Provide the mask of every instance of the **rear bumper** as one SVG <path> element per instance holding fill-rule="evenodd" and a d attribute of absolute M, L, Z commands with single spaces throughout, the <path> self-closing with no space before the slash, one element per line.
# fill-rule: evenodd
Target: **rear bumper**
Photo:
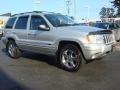
<path fill-rule="evenodd" d="M 113 50 L 113 44 L 108 45 L 102 44 L 88 44 L 90 45 L 85 45 L 83 51 L 84 56 L 86 60 L 90 60 L 102 57 L 112 52 Z"/>
<path fill-rule="evenodd" d="M 2 38 L 3 34 L 1 32 L 0 35 L 0 40 Z"/>
<path fill-rule="evenodd" d="M 2 37 L 1 40 L 6 46 L 7 42 L 7 41 L 5 37 Z"/>

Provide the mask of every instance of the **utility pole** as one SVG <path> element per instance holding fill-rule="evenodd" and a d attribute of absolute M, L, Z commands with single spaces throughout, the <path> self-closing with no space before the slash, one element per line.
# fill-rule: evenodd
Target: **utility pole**
<path fill-rule="evenodd" d="M 34 7 L 35 11 L 37 11 L 37 7 L 40 3 L 40 0 L 34 0 Z"/>
<path fill-rule="evenodd" d="M 88 5 L 85 7 L 87 10 L 87 20 L 89 23 L 90 15 L 90 7 Z"/>
<path fill-rule="evenodd" d="M 106 6 L 106 18 L 108 18 L 108 8 Z"/>
<path fill-rule="evenodd" d="M 67 12 L 68 16 L 70 16 L 70 10 L 71 0 L 66 0 Z"/>
<path fill-rule="evenodd" d="M 74 17 L 76 20 L 76 0 L 74 0 Z"/>

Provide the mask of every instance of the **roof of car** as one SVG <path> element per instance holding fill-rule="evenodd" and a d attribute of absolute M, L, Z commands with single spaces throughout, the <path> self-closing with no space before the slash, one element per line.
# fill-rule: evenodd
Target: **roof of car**
<path fill-rule="evenodd" d="M 31 12 L 27 12 L 16 14 L 12 15 L 11 17 L 17 16 L 20 15 L 32 14 L 33 13 L 40 14 L 38 13 L 45 14 L 53 14 L 54 12 L 41 11 L 33 11 Z"/>

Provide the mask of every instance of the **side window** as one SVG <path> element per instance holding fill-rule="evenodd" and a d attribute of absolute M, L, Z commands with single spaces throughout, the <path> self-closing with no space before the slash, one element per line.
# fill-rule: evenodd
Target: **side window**
<path fill-rule="evenodd" d="M 16 17 L 12 18 L 10 18 L 6 24 L 5 28 L 8 29 L 12 29 L 15 21 L 16 19 Z"/>
<path fill-rule="evenodd" d="M 32 15 L 34 16 L 31 16 L 30 29 L 31 30 L 38 30 L 39 25 L 45 25 L 47 28 L 48 26 L 45 21 L 42 17 L 37 15 Z"/>
<path fill-rule="evenodd" d="M 110 24 L 109 27 L 110 30 L 113 30 L 115 28 L 114 25 L 115 24 Z"/>
<path fill-rule="evenodd" d="M 118 24 L 114 24 L 116 30 L 117 29 L 119 28 Z"/>
<path fill-rule="evenodd" d="M 22 16 L 20 17 L 19 17 L 16 23 L 15 28 L 16 29 L 26 29 L 27 28 L 27 24 L 29 16 Z"/>

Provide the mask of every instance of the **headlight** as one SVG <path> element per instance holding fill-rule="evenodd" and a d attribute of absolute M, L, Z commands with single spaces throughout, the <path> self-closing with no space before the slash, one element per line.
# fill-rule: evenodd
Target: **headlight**
<path fill-rule="evenodd" d="M 103 35 L 86 35 L 85 37 L 85 41 L 88 43 L 104 43 L 103 39 Z"/>
<path fill-rule="evenodd" d="M 93 35 L 86 35 L 85 38 L 86 41 L 89 42 L 93 41 L 94 38 Z"/>

